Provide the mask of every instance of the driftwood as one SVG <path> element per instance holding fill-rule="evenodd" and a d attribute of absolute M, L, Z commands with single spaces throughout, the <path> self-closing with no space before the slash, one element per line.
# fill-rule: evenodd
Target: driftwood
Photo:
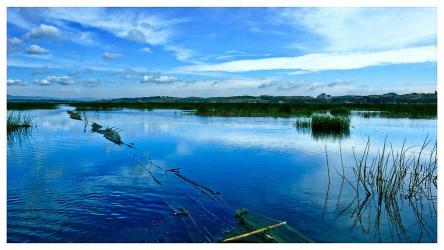
<path fill-rule="evenodd" d="M 288 222 L 284 221 L 273 225 L 272 225 L 256 230 L 243 234 L 225 239 L 221 242 L 229 242 L 238 240 L 244 238 L 254 235 L 272 230 L 274 228 L 288 224 L 286 223 Z"/>

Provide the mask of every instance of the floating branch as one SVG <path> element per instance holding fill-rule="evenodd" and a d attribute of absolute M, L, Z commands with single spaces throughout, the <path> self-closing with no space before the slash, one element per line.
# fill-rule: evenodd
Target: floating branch
<path fill-rule="evenodd" d="M 176 169 L 171 169 L 167 171 L 173 172 L 176 176 L 177 176 L 184 181 L 189 183 L 200 190 L 210 194 L 212 195 L 216 195 L 220 194 L 220 192 L 216 192 L 207 187 L 200 184 L 190 179 L 185 176 L 184 176 L 180 173 L 178 168 L 174 168 Z"/>

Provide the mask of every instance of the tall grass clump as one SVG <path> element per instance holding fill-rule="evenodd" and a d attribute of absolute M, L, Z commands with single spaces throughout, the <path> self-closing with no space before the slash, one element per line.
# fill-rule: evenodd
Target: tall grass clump
<path fill-rule="evenodd" d="M 27 128 L 31 127 L 33 123 L 33 118 L 28 114 L 30 113 L 14 112 L 8 112 L 7 115 L 7 132 L 12 131 L 23 128 Z"/>
<path fill-rule="evenodd" d="M 324 131 L 338 132 L 338 133 L 349 130 L 350 124 L 350 118 L 348 117 L 335 116 L 321 115 L 316 115 L 312 117 L 311 124 L 312 132 L 326 132 Z"/>
<path fill-rule="evenodd" d="M 357 155 L 353 149 L 354 162 L 342 162 L 342 151 L 340 147 L 342 171 L 336 169 L 337 174 L 341 177 L 342 181 L 339 193 L 341 194 L 344 183 L 348 183 L 356 195 L 350 202 L 336 217 L 346 214 L 347 210 L 351 209 L 350 213 L 355 222 L 352 227 L 359 226 L 366 234 L 372 229 L 376 234 L 378 241 L 382 241 L 387 236 L 381 235 L 382 223 L 389 223 L 392 229 L 390 231 L 391 237 L 397 237 L 401 240 L 410 242 L 412 234 L 417 232 L 417 242 L 421 242 L 424 236 L 433 238 L 436 229 L 432 224 L 436 219 L 437 183 L 437 144 L 426 138 L 421 145 L 406 146 L 405 140 L 399 150 L 394 150 L 393 146 L 385 141 L 382 148 L 370 154 L 370 139 L 367 142 L 361 155 Z M 411 211 L 416 221 L 415 226 L 417 230 L 413 229 L 407 230 L 403 210 Z M 348 164 L 352 171 L 344 171 Z M 337 205 L 341 196 L 339 195 Z"/>
<path fill-rule="evenodd" d="M 295 121 L 294 126 L 299 129 L 307 129 L 311 128 L 311 121 L 310 119 L 306 119 L 300 118 Z"/>

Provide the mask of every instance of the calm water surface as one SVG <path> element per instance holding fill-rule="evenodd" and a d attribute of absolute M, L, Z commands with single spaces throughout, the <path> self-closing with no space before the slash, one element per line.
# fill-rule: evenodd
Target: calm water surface
<path fill-rule="evenodd" d="M 133 143 L 133 148 L 112 143 L 99 134 L 84 128 L 84 122 L 70 119 L 66 113 L 67 106 L 54 110 L 31 110 L 37 126 L 28 132 L 8 138 L 7 155 L 7 192 L 7 242 L 204 242 L 221 240 L 222 233 L 234 227 L 233 210 L 241 207 L 278 220 L 284 220 L 317 242 L 392 242 L 409 241 L 436 242 L 436 213 L 429 207 L 422 208 L 422 226 L 418 226 L 418 219 L 408 202 L 398 204 L 402 228 L 401 232 L 384 210 L 379 228 L 374 221 L 372 203 L 367 207 L 365 221 L 356 222 L 352 206 L 345 211 L 355 195 L 352 189 L 345 184 L 339 198 L 341 180 L 333 169 L 340 166 L 339 143 L 341 144 L 346 171 L 350 171 L 354 163 L 352 149 L 359 155 L 364 149 L 368 137 L 371 141 L 371 154 L 381 150 L 385 137 L 397 151 L 405 138 L 407 145 L 420 145 L 427 135 L 435 143 L 437 120 L 386 119 L 353 117 L 349 136 L 342 138 L 315 138 L 294 128 L 294 118 L 247 118 L 201 117 L 175 110 L 86 112 L 89 121 L 120 129 L 122 140 L 127 144 Z M 180 168 L 180 173 L 187 178 L 220 193 L 214 197 L 206 194 L 166 169 Z M 331 172 L 331 185 L 327 196 L 327 166 L 324 146 L 327 147 Z M 190 215 L 181 217 L 172 213 L 186 208 Z M 151 161 L 158 166 L 149 166 Z"/>

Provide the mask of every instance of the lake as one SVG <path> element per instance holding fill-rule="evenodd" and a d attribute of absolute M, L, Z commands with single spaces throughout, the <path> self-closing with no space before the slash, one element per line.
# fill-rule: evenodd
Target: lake
<path fill-rule="evenodd" d="M 119 129 L 122 140 L 126 145 L 118 145 L 95 133 L 81 121 L 70 119 L 66 112 L 70 107 L 63 106 L 58 109 L 29 111 L 34 118 L 35 127 L 8 137 L 7 154 L 7 242 L 214 242 L 222 239 L 224 232 L 235 228 L 234 209 L 241 208 L 278 220 L 283 220 L 316 242 L 437 242 L 436 199 L 421 204 L 421 208 L 402 199 L 394 206 L 379 206 L 380 221 L 376 223 L 374 218 L 379 209 L 372 199 L 366 204 L 361 217 L 356 219 L 356 207 L 362 203 L 354 202 L 355 193 L 351 185 L 343 183 L 335 169 L 341 171 L 340 147 L 346 172 L 350 174 L 355 163 L 353 149 L 359 158 L 370 138 L 370 155 L 375 155 L 383 146 L 385 139 L 396 151 L 401 149 L 404 139 L 407 146 L 419 145 L 428 137 L 433 145 L 436 141 L 437 119 L 365 118 L 352 113 L 350 134 L 340 137 L 318 137 L 294 127 L 295 118 L 249 117 L 212 117 L 198 116 L 178 110 L 164 110 L 142 111 L 137 110 L 85 111 L 88 121 Z M 182 209 L 188 211 L 188 216 L 174 215 Z M 179 175 L 167 170 L 178 168 Z M 209 194 L 203 187 L 220 194 Z M 326 165 L 326 148 L 330 165 Z"/>

